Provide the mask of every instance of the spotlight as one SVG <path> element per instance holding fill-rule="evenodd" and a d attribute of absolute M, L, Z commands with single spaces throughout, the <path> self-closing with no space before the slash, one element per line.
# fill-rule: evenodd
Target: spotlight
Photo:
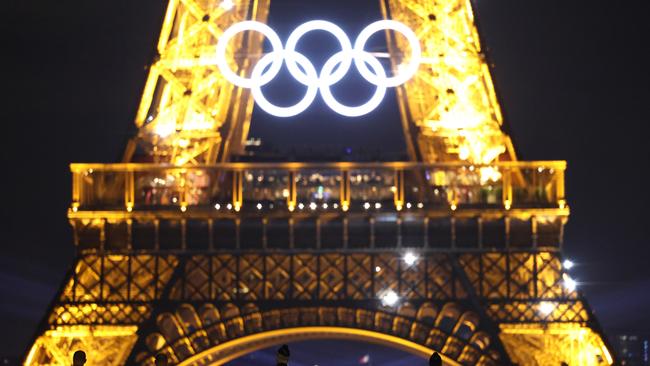
<path fill-rule="evenodd" d="M 380 266 L 376 266 L 375 268 L 375 272 L 378 273 L 381 271 L 381 267 Z"/>
<path fill-rule="evenodd" d="M 566 289 L 571 292 L 575 291 L 577 287 L 577 282 L 569 276 L 565 274 L 564 274 L 563 278 L 563 282 Z"/>
<path fill-rule="evenodd" d="M 412 252 L 408 252 L 404 255 L 403 259 L 405 263 L 409 266 L 413 265 L 417 260 L 418 258 L 419 257 Z"/>
<path fill-rule="evenodd" d="M 399 300 L 399 296 L 392 290 L 387 290 L 381 297 L 381 301 L 384 306 L 394 306 Z"/>
<path fill-rule="evenodd" d="M 565 259 L 562 264 L 563 268 L 567 269 L 565 270 L 570 270 L 575 264 L 574 262 L 568 259 Z"/>

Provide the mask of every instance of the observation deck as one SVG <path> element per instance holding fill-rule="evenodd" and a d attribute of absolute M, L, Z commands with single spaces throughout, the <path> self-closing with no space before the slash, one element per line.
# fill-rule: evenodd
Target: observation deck
<path fill-rule="evenodd" d="M 124 251 L 139 250 L 293 250 L 368 250 L 401 247 L 449 250 L 531 249 L 557 250 L 562 246 L 563 228 L 569 214 L 564 192 L 565 161 L 537 161 L 533 162 L 501 162 L 488 165 L 474 165 L 463 163 L 445 163 L 429 164 L 405 162 L 358 163 L 348 162 L 316 163 L 230 163 L 179 167 L 159 164 L 71 164 L 73 178 L 72 201 L 68 216 L 74 229 L 75 243 L 80 250 Z"/>

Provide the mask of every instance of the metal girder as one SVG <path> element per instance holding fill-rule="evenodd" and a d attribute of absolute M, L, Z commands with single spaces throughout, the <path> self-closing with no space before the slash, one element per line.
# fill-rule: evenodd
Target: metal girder
<path fill-rule="evenodd" d="M 224 79 L 215 64 L 215 49 L 218 38 L 228 26 L 240 21 L 253 20 L 265 22 L 268 11 L 268 1 L 242 1 L 233 6 L 219 0 L 170 0 L 162 28 L 157 48 L 158 55 L 151 66 L 135 121 L 139 131 L 137 136 L 126 149 L 124 160 L 131 161 L 139 148 L 155 162 L 175 164 L 179 165 L 209 163 L 226 160 L 231 152 L 241 152 L 250 120 L 253 102 L 248 92 L 235 87 Z M 238 72 L 248 72 L 251 64 L 261 54 L 262 40 L 261 35 L 236 36 L 227 52 L 232 66 Z M 235 56 L 240 52 L 250 55 L 250 60 L 243 60 Z"/>
<path fill-rule="evenodd" d="M 423 63 L 414 77 L 397 91 L 405 134 L 412 159 L 428 162 L 447 161 L 465 161 L 473 163 L 489 163 L 495 160 L 517 160 L 509 137 L 502 129 L 503 119 L 495 93 L 488 65 L 485 60 L 470 1 L 459 0 L 430 1 L 426 0 L 380 0 L 384 17 L 402 22 L 414 30 L 421 43 Z M 398 35 L 386 33 L 394 72 L 399 72 L 401 65 L 409 62 L 410 48 L 404 38 Z"/>

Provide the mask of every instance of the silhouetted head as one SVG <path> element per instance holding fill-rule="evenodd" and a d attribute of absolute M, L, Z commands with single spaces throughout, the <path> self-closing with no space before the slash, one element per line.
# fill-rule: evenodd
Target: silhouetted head
<path fill-rule="evenodd" d="M 434 352 L 430 358 L 429 361 L 429 366 L 442 366 L 442 359 L 440 355 L 436 352 Z"/>
<path fill-rule="evenodd" d="M 77 350 L 73 355 L 73 366 L 83 366 L 86 362 L 86 356 L 85 352 L 81 350 Z"/>
<path fill-rule="evenodd" d="M 564 362 L 561 362 L 560 366 L 569 366 L 568 363 Z"/>
<path fill-rule="evenodd" d="M 285 344 L 280 347 L 277 351 L 276 358 L 276 363 L 279 364 L 284 364 L 284 365 L 288 364 L 290 353 L 288 346 Z"/>
<path fill-rule="evenodd" d="M 155 365 L 158 366 L 167 366 L 168 364 L 168 359 L 166 355 L 162 353 L 160 353 L 155 356 Z"/>

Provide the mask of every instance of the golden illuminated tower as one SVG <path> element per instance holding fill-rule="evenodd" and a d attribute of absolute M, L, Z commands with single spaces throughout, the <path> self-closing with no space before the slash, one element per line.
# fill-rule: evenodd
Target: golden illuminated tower
<path fill-rule="evenodd" d="M 397 91 L 410 161 L 375 163 L 232 163 L 229 157 L 242 153 L 254 103 L 248 90 L 235 87 L 223 78 L 214 61 L 216 44 L 226 27 L 244 20 L 266 21 L 269 1 L 170 0 L 153 62 L 135 122 L 140 131 L 129 143 L 122 164 L 72 164 L 72 202 L 68 214 L 78 255 L 26 355 L 24 365 L 67 365 L 75 349 L 88 350 L 89 365 L 152 365 L 154 354 L 164 352 L 180 366 L 218 364 L 269 345 L 307 339 L 334 338 L 365 340 L 399 348 L 424 356 L 437 349 L 448 365 L 610 365 L 614 363 L 601 329 L 562 262 L 563 229 L 570 212 L 564 196 L 565 161 L 518 161 L 503 122 L 468 0 L 381 0 L 384 17 L 397 20 L 413 29 L 421 43 L 423 62 L 415 76 Z M 228 44 L 228 62 L 240 75 L 248 75 L 262 53 L 261 35 L 242 33 Z M 385 33 L 394 72 L 408 62 L 409 46 L 399 34 Z"/>

